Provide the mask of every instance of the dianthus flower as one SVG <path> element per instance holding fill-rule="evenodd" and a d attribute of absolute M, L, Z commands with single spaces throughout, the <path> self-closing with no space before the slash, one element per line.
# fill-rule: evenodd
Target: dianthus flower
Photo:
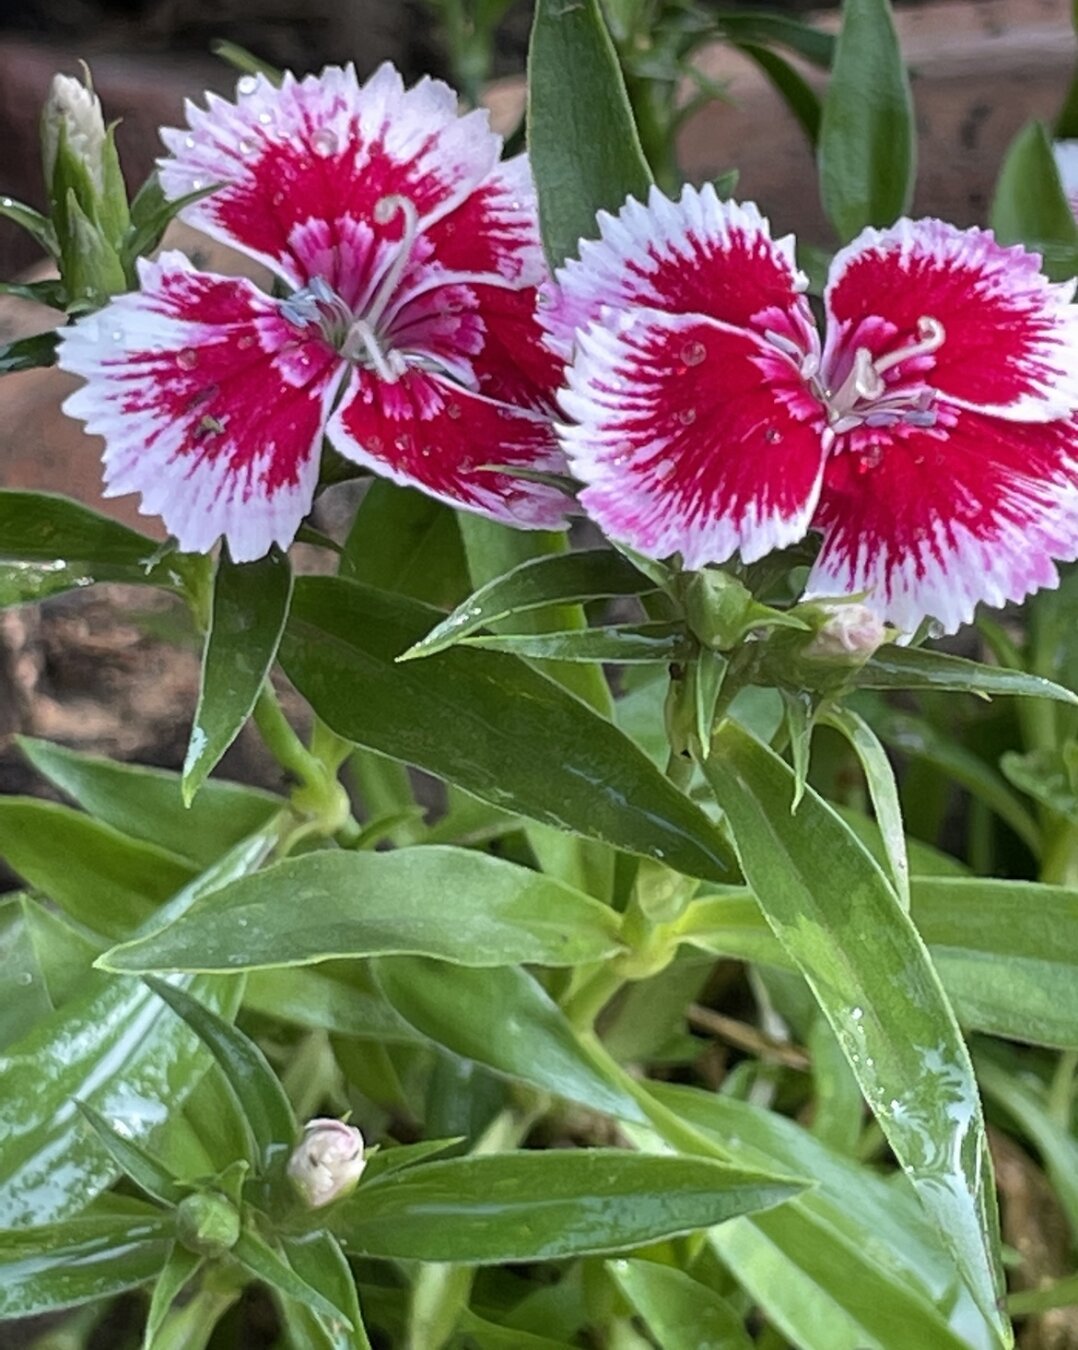
<path fill-rule="evenodd" d="M 600 217 L 601 236 L 562 269 L 542 316 L 552 348 L 571 363 L 561 404 L 573 420 L 561 436 L 587 510 L 610 536 L 655 559 L 679 552 L 688 569 L 726 561 L 737 551 L 749 563 L 816 530 L 824 539 L 808 581 L 808 597 L 860 594 L 879 616 L 909 633 L 928 615 L 953 632 L 981 600 L 998 605 L 1058 581 L 1053 561 L 1078 557 L 1078 319 L 1069 302 L 1075 285 L 1052 285 L 1041 275 L 1038 258 L 1019 247 L 1001 248 L 990 233 L 923 219 L 865 231 L 833 259 L 823 301 L 828 326 L 821 344 L 790 239 L 774 240 L 755 206 L 721 202 L 710 187 L 685 190 L 676 203 L 654 190 L 647 206 L 631 199 L 617 217 Z"/>
<path fill-rule="evenodd" d="M 385 64 L 362 86 L 350 66 L 275 87 L 261 75 L 241 77 L 235 104 L 208 94 L 206 110 L 187 105 L 188 130 L 165 130 L 159 181 L 169 200 L 215 188 L 181 213 L 188 222 L 272 269 L 281 299 L 245 279 L 204 274 L 177 251 L 140 264 L 140 287 L 63 332 L 58 364 L 87 381 L 64 406 L 103 438 L 107 495 L 140 493 L 143 512 L 159 514 L 184 550 L 207 551 L 222 535 L 238 562 L 290 544 L 314 499 L 323 434 L 343 457 L 437 498 L 516 525 L 544 528 L 561 523 L 564 499 L 549 486 L 483 468 L 493 464 L 541 470 L 564 466 L 549 424 L 557 368 L 534 321 L 534 288 L 544 275 L 531 176 L 523 156 L 500 163 L 501 139 L 489 130 L 485 111 L 460 116 L 451 89 L 428 79 L 406 90 L 396 70 Z"/>

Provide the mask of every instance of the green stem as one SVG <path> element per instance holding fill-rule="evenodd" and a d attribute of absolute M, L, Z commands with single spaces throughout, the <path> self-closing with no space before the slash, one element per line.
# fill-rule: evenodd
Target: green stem
<path fill-rule="evenodd" d="M 330 760 L 330 764 L 306 748 L 284 714 L 271 683 L 267 680 L 260 691 L 253 713 L 253 719 L 265 744 L 281 766 L 298 783 L 292 794 L 292 805 L 309 819 L 288 843 L 293 845 L 300 834 L 312 832 L 328 835 L 341 833 L 346 842 L 357 834 L 359 827 L 353 818 L 347 793 L 335 775 L 340 762 L 340 740 L 325 728 L 321 734 L 316 723 L 314 744 L 323 746 Z"/>
<path fill-rule="evenodd" d="M 325 766 L 309 752 L 285 716 L 271 684 L 267 680 L 259 693 L 253 712 L 253 719 L 265 744 L 281 766 L 304 787 L 315 789 L 323 784 L 325 777 Z"/>
<path fill-rule="evenodd" d="M 605 962 L 591 972 L 566 999 L 563 1005 L 563 1012 L 575 1028 L 580 1031 L 590 1031 L 600 1012 L 626 982 L 624 976 L 616 965 Z"/>
<path fill-rule="evenodd" d="M 174 1306 L 167 1315 L 154 1340 L 154 1350 L 204 1350 L 219 1320 L 239 1297 L 241 1291 L 237 1288 L 222 1290 L 207 1287 L 200 1290 L 192 1299 L 181 1306 Z"/>

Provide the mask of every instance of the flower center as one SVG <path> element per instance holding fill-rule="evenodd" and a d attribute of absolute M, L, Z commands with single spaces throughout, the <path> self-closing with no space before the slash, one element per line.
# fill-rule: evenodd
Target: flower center
<path fill-rule="evenodd" d="M 874 359 L 868 347 L 857 347 L 852 365 L 843 382 L 834 390 L 823 387 L 813 373 L 809 381 L 826 409 L 830 429 L 836 434 L 848 432 L 862 425 L 881 427 L 893 425 L 900 420 L 917 426 L 931 426 L 935 423 L 934 391 L 919 383 L 904 387 L 889 386 L 883 376 L 903 364 L 934 353 L 941 348 L 945 340 L 944 326 L 935 318 L 924 316 L 917 321 L 917 340 Z"/>
<path fill-rule="evenodd" d="M 280 311 L 285 320 L 299 328 L 317 326 L 326 340 L 344 359 L 365 366 L 389 384 L 395 382 L 406 373 L 408 366 L 404 355 L 390 346 L 382 322 L 408 264 L 418 233 L 418 213 L 413 202 L 397 193 L 378 199 L 373 213 L 376 223 L 386 225 L 399 213 L 403 218 L 403 229 L 392 258 L 370 300 L 359 315 L 354 313 L 324 279 L 316 277 L 304 288 L 281 304 Z"/>

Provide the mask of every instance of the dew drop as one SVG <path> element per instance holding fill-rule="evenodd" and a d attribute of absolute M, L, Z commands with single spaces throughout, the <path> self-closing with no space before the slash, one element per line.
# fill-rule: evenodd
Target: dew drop
<path fill-rule="evenodd" d="M 273 121 L 272 115 L 268 112 L 264 111 L 258 115 L 258 121 L 261 126 L 270 126 Z"/>
<path fill-rule="evenodd" d="M 258 86 L 257 78 L 254 75 L 248 74 L 241 77 L 238 82 L 237 87 L 238 93 L 242 95 L 249 95 L 255 92 Z"/>
<path fill-rule="evenodd" d="M 322 128 L 313 133 L 310 139 L 310 146 L 313 153 L 320 158 L 327 158 L 336 153 L 339 147 L 337 137 L 330 129 Z"/>
<path fill-rule="evenodd" d="M 33 982 L 33 975 L 29 972 L 21 972 L 17 977 L 17 983 L 24 987 L 31 985 Z"/>
<path fill-rule="evenodd" d="M 9 197 L 0 198 L 0 206 L 6 209 L 11 209 L 14 205 L 13 199 Z"/>
<path fill-rule="evenodd" d="M 191 179 L 191 191 L 201 191 L 205 185 L 205 180 L 197 177 Z"/>
<path fill-rule="evenodd" d="M 677 418 L 681 425 L 686 426 L 690 426 L 696 421 L 697 415 L 696 409 L 692 407 L 687 407 L 680 410 L 677 414 Z"/>
<path fill-rule="evenodd" d="M 421 458 L 428 459 L 433 455 L 433 448 L 429 445 L 424 445 L 420 450 Z"/>
<path fill-rule="evenodd" d="M 880 445 L 874 443 L 866 447 L 859 457 L 856 464 L 856 473 L 865 474 L 879 467 L 883 457 L 883 450 Z"/>
<path fill-rule="evenodd" d="M 280 206 L 285 199 L 286 195 L 283 190 L 278 190 L 272 195 L 271 202 L 274 207 Z"/>
<path fill-rule="evenodd" d="M 394 445 L 397 450 L 403 453 L 410 451 L 412 447 L 411 438 L 406 435 L 401 435 L 394 438 Z"/>
<path fill-rule="evenodd" d="M 247 156 L 251 155 L 255 148 L 254 143 L 250 140 L 246 138 L 242 138 L 238 143 L 237 147 L 241 156 Z"/>
<path fill-rule="evenodd" d="M 237 344 L 238 349 L 243 350 L 248 350 L 254 345 L 255 339 L 253 335 L 245 334 L 238 339 Z"/>
<path fill-rule="evenodd" d="M 669 477 L 674 473 L 675 467 L 675 462 L 671 459 L 663 459 L 654 465 L 652 471 L 654 477 L 663 480 Z"/>
<path fill-rule="evenodd" d="M 851 1011 L 851 1017 L 854 1022 L 859 1022 L 863 1019 L 864 1013 L 862 1008 L 858 1007 L 854 1007 Z"/>
<path fill-rule="evenodd" d="M 765 440 L 771 444 L 777 444 L 781 442 L 783 438 L 782 432 L 773 426 L 767 428 L 765 432 Z"/>
<path fill-rule="evenodd" d="M 184 145 L 186 149 L 190 150 L 195 148 L 197 143 L 196 139 L 193 135 L 187 135 L 184 139 Z"/>
<path fill-rule="evenodd" d="M 701 341 L 692 341 L 683 346 L 680 353 L 681 360 L 687 366 L 692 367 L 701 364 L 707 356 L 707 349 Z"/>
<path fill-rule="evenodd" d="M 110 334 L 110 337 L 113 342 L 120 342 L 123 337 L 123 332 L 119 329 L 113 329 Z"/>
<path fill-rule="evenodd" d="M 193 348 L 184 348 L 176 354 L 176 363 L 183 371 L 190 371 L 194 369 L 198 362 L 198 354 Z"/>
<path fill-rule="evenodd" d="M 462 415 L 462 411 L 460 405 L 455 402 L 451 402 L 446 405 L 446 415 L 453 420 L 459 420 Z"/>

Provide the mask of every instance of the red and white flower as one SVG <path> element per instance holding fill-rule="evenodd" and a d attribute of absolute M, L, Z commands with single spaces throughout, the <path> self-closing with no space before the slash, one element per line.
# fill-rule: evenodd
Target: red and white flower
<path fill-rule="evenodd" d="M 269 267 L 288 298 L 278 299 L 245 280 L 202 273 L 175 251 L 140 265 L 141 291 L 120 297 L 63 333 L 59 364 L 87 381 L 64 406 L 104 439 L 107 494 L 141 493 L 143 512 L 161 515 L 183 550 L 206 551 L 223 535 L 236 561 L 250 560 L 291 542 L 313 502 L 323 434 L 342 456 L 445 501 L 527 528 L 561 524 L 564 498 L 546 485 L 483 468 L 492 464 L 556 470 L 564 465 L 549 424 L 558 369 L 534 321 L 534 288 L 545 276 L 527 160 L 499 161 L 502 140 L 489 130 L 485 111 L 460 116 L 451 89 L 428 79 L 406 90 L 397 71 L 385 64 L 362 86 L 350 66 L 275 87 L 260 75 L 240 78 L 236 104 L 208 94 L 206 110 L 188 104 L 189 129 L 161 133 L 171 155 L 160 163 L 161 184 L 169 199 L 221 185 L 181 213 L 187 221 Z"/>
<path fill-rule="evenodd" d="M 647 206 L 631 199 L 617 217 L 600 216 L 601 236 L 558 272 L 559 289 L 540 295 L 550 348 L 570 363 L 561 405 L 573 420 L 561 433 L 574 473 L 584 484 L 581 502 L 609 535 L 656 559 L 679 551 L 687 568 L 726 561 L 736 551 L 749 562 L 818 530 L 824 542 L 807 584 L 809 597 L 860 594 L 879 616 L 909 633 L 929 615 L 953 632 L 981 600 L 996 606 L 1058 581 L 1053 561 L 1078 558 L 1078 312 L 1070 304 L 1075 285 L 1050 285 L 1032 253 L 998 245 L 986 230 L 961 230 L 936 220 L 902 220 L 887 230 L 867 229 L 833 259 L 824 300 L 828 328 L 821 343 L 789 239 L 774 240 L 755 206 L 723 202 L 710 187 L 685 190 L 677 202 L 654 190 Z"/>

